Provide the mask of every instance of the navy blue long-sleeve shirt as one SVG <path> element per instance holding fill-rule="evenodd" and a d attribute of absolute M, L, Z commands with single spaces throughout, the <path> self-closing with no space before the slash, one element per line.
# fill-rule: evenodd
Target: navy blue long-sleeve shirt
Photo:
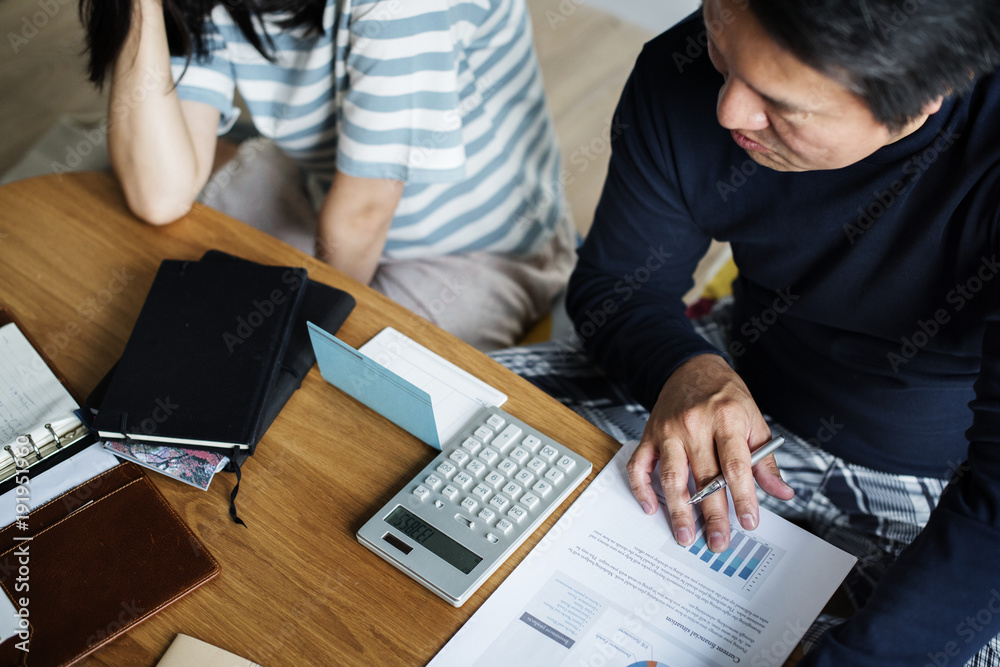
<path fill-rule="evenodd" d="M 914 133 L 845 168 L 801 173 L 779 172 L 756 165 L 716 120 L 715 107 L 722 80 L 699 45 L 705 26 L 696 14 L 646 45 L 625 88 L 616 115 L 612 157 L 605 187 L 569 289 L 568 308 L 587 349 L 611 376 L 627 382 L 638 399 L 650 408 L 673 369 L 694 355 L 717 351 L 693 331 L 681 301 L 712 238 L 730 242 L 738 271 L 730 355 L 762 411 L 804 437 L 816 437 L 829 452 L 851 462 L 890 473 L 949 478 L 964 463 L 922 532 L 900 557 L 865 608 L 828 638 L 803 665 L 959 665 L 1000 631 L 1000 421 L 1000 259 L 996 237 L 1000 215 L 1000 77 L 983 77 L 969 93 L 950 99 Z"/>

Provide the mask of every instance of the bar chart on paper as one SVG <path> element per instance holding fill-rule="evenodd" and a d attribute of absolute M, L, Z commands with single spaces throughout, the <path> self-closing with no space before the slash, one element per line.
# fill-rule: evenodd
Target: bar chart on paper
<path fill-rule="evenodd" d="M 696 516 L 697 540 L 689 547 L 684 547 L 672 542 L 665 546 L 663 550 L 688 566 L 706 570 L 717 581 L 731 591 L 749 599 L 766 579 L 773 568 L 784 555 L 784 550 L 754 537 L 735 526 L 731 529 L 729 548 L 719 554 L 710 550 L 706 541 L 704 519 L 699 511 Z"/>

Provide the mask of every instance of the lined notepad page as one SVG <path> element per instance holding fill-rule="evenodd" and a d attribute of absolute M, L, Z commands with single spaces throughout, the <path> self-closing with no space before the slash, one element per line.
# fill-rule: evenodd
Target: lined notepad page
<path fill-rule="evenodd" d="M 57 432 L 65 424 L 78 421 L 73 414 L 78 405 L 16 325 L 10 323 L 0 327 L 0 447 L 12 444 L 18 436 L 27 434 L 40 438 L 47 434 L 43 424 L 50 423 Z"/>

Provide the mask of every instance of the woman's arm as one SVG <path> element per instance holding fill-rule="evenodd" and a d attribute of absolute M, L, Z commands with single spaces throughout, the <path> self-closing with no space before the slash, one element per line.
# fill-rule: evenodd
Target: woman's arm
<path fill-rule="evenodd" d="M 364 284 L 370 283 L 375 273 L 384 248 L 387 233 L 402 195 L 404 184 L 397 180 L 354 177 L 338 171 L 320 212 L 317 239 L 317 257 Z"/>
<path fill-rule="evenodd" d="M 183 216 L 190 208 L 197 194 L 204 186 L 211 172 L 220 112 L 212 106 L 203 103 L 179 100 L 170 72 L 170 59 L 161 0 L 134 0 L 133 20 L 125 44 L 113 68 L 110 91 L 108 135 L 108 149 L 113 168 L 122 185 L 128 205 L 135 215 L 152 224 L 165 224 Z"/>

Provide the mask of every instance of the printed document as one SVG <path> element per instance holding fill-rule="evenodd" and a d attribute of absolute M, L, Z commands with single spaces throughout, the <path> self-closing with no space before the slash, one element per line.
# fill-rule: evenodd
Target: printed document
<path fill-rule="evenodd" d="M 624 666 L 653 661 L 661 667 L 719 667 L 737 664 L 757 667 L 782 665 L 855 562 L 855 558 L 762 508 L 758 529 L 744 532 L 731 512 L 732 533 L 729 550 L 719 554 L 709 551 L 703 536 L 703 522 L 698 514 L 699 537 L 690 548 L 677 545 L 670 530 L 656 471 L 653 482 L 661 501 L 656 515 L 646 516 L 631 495 L 625 467 L 635 443 L 624 447 L 517 568 L 430 663 L 430 667 L 543 667 L 601 665 Z"/>

